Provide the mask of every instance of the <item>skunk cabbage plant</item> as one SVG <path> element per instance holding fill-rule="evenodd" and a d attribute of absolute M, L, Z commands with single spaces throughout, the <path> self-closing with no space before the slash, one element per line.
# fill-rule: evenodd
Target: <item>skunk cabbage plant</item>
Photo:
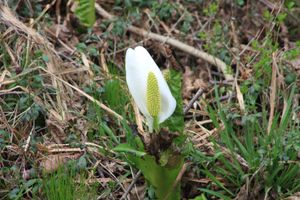
<path fill-rule="evenodd" d="M 153 129 L 157 129 L 159 124 L 163 122 L 172 115 L 176 107 L 176 101 L 172 94 L 162 73 L 155 62 L 152 58 L 148 52 L 144 47 L 139 46 L 134 49 L 129 48 L 126 53 L 125 61 L 126 73 L 126 81 L 130 92 L 139 109 L 142 113 L 146 119 L 147 124 L 151 133 Z"/>
<path fill-rule="evenodd" d="M 180 152 L 173 150 L 172 142 L 175 137 L 174 132 L 182 133 L 184 126 L 181 93 L 181 73 L 170 70 L 168 85 L 162 73 L 148 52 L 144 47 L 139 46 L 134 49 L 130 48 L 127 50 L 125 58 L 126 76 L 126 81 L 130 92 L 139 109 L 144 116 L 150 133 L 152 133 L 154 129 L 156 134 L 151 134 L 148 142 L 143 141 L 138 136 L 133 134 L 131 128 L 126 128 L 126 139 L 127 143 L 120 144 L 114 148 L 114 151 L 126 154 L 126 160 L 131 164 L 138 168 L 143 174 L 148 184 L 154 191 L 156 199 L 161 200 L 180 200 L 180 183 L 177 179 L 179 173 L 184 163 L 184 157 Z M 166 129 L 159 130 L 159 124 Z"/>

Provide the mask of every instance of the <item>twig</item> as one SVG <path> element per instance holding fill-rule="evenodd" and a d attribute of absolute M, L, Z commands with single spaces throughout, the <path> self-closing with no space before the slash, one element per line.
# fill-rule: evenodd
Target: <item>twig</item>
<path fill-rule="evenodd" d="M 236 91 L 236 95 L 240 108 L 241 112 L 244 113 L 245 113 L 245 107 L 244 98 L 237 81 L 238 77 L 239 67 L 240 62 L 238 59 L 237 63 L 237 67 L 236 74 L 234 82 L 234 86 Z"/>
<path fill-rule="evenodd" d="M 210 80 L 209 83 L 213 85 L 216 85 L 214 84 L 219 85 L 224 86 L 222 85 L 227 86 L 232 86 L 232 81 L 222 81 Z"/>
<path fill-rule="evenodd" d="M 219 101 L 224 101 L 228 99 L 235 98 L 236 96 L 236 94 L 234 93 L 230 93 L 228 94 L 227 94 L 223 96 L 219 97 Z M 212 102 L 217 102 L 217 100 L 213 100 Z"/>
<path fill-rule="evenodd" d="M 195 101 L 203 94 L 205 90 L 201 88 L 200 88 L 195 95 L 184 109 L 184 114 L 188 114 L 187 113 L 190 109 Z"/>
<path fill-rule="evenodd" d="M 232 75 L 227 73 L 227 67 L 225 63 L 221 60 L 207 53 L 193 47 L 184 43 L 173 38 L 168 37 L 164 36 L 136 27 L 132 25 L 128 26 L 128 30 L 132 32 L 141 36 L 148 37 L 155 40 L 159 41 L 163 43 L 166 43 L 175 47 L 185 52 L 200 58 L 217 67 L 222 71 L 226 80 L 233 80 L 233 76 Z M 115 16 L 112 15 L 105 10 L 98 4 L 96 3 L 95 5 L 97 13 L 103 17 L 107 19 L 112 20 Z"/>
<path fill-rule="evenodd" d="M 24 147 L 24 152 L 28 152 L 27 151 L 29 147 L 30 141 L 35 128 L 35 124 L 33 120 L 33 125 L 31 130 L 29 134 L 25 144 Z"/>
<path fill-rule="evenodd" d="M 59 148 L 57 149 L 50 149 L 49 148 L 48 153 L 54 153 L 52 154 L 57 153 L 68 153 L 72 152 L 70 153 L 79 152 L 84 152 L 84 149 L 78 148 L 62 148 L 64 149 Z"/>
<path fill-rule="evenodd" d="M 132 189 L 136 182 L 140 176 L 141 174 L 141 170 L 139 170 L 129 186 L 126 190 L 124 194 L 122 196 L 120 200 L 128 199 L 127 198 L 127 196 Z"/>

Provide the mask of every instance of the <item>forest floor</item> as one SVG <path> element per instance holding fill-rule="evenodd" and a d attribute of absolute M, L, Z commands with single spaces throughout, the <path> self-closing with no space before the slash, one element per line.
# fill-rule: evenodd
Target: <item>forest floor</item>
<path fill-rule="evenodd" d="M 49 0 L 41 1 L 19 0 L 4 0 L 0 5 L 0 193 L 0 199 L 62 199 L 155 199 L 153 192 L 144 177 L 134 165 L 130 165 L 124 154 L 115 151 L 115 147 L 128 141 L 129 134 L 139 137 L 147 136 L 147 128 L 130 95 L 125 80 L 125 53 L 128 48 L 144 46 L 162 70 L 173 69 L 179 76 L 177 83 L 181 88 L 182 104 L 178 105 L 181 111 L 183 134 L 180 152 L 184 157 L 185 164 L 177 181 L 181 183 L 181 199 L 235 199 L 239 200 L 254 199 L 300 199 L 300 89 L 300 3 L 296 0 L 277 1 L 265 0 L 222 0 L 218 1 L 196 0 L 157 1 L 151 0 L 95 0 L 96 22 L 89 28 L 83 25 L 79 15 L 75 10 L 78 5 L 75 0 Z"/>

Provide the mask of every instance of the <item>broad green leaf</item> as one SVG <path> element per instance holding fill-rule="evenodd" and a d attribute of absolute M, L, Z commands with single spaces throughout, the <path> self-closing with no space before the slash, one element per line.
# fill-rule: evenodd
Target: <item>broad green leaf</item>
<path fill-rule="evenodd" d="M 88 27 L 92 27 L 95 22 L 96 18 L 95 13 L 95 0 L 79 0 L 79 4 L 77 8 L 76 9 L 75 13 L 76 15 L 79 19 L 82 24 Z"/>
<path fill-rule="evenodd" d="M 184 160 L 182 156 L 177 156 L 177 165 L 172 167 L 160 166 L 156 161 L 155 157 L 148 155 L 146 155 L 142 158 L 130 155 L 128 155 L 128 159 L 139 169 L 141 170 L 145 178 L 148 182 L 154 188 L 157 199 L 174 200 L 180 200 L 180 182 L 174 187 L 175 181 L 182 167 Z"/>

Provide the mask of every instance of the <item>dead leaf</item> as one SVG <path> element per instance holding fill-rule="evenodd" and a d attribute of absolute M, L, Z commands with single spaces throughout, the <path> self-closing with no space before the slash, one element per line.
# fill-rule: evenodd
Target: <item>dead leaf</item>
<path fill-rule="evenodd" d="M 50 28 L 46 27 L 45 30 L 52 38 L 56 40 L 59 39 L 64 42 L 66 42 L 71 39 L 72 35 L 70 30 L 65 26 L 63 25 L 55 24 L 49 27 Z M 58 32 L 58 37 L 57 35 Z"/>
<path fill-rule="evenodd" d="M 198 90 L 200 88 L 207 88 L 208 84 L 208 75 L 207 71 L 202 69 L 197 69 L 199 70 L 195 72 L 191 70 L 192 69 L 188 66 L 185 66 L 185 71 L 183 75 L 183 98 L 186 99 L 190 99 L 192 98 L 192 94 L 194 90 Z"/>
<path fill-rule="evenodd" d="M 235 87 L 236 86 L 237 99 L 240 107 L 241 112 L 244 113 L 245 111 L 245 107 L 243 95 L 237 82 L 236 83 Z"/>
<path fill-rule="evenodd" d="M 249 190 L 248 185 L 247 183 L 243 185 L 240 189 L 240 190 L 237 195 L 234 199 L 235 200 L 248 200 L 249 198 Z"/>
<path fill-rule="evenodd" d="M 191 67 L 186 66 L 185 69 L 185 71 L 183 75 L 183 98 L 191 97 L 191 91 L 194 89 L 193 84 L 193 78 L 192 80 L 193 73 L 191 69 L 189 68 Z"/>
<path fill-rule="evenodd" d="M 65 139 L 65 135 L 64 131 L 65 127 L 64 124 L 59 122 L 55 120 L 55 121 L 48 119 L 50 120 L 46 120 L 46 124 L 49 131 L 53 137 L 56 143 L 61 144 L 64 139 Z"/>
<path fill-rule="evenodd" d="M 296 70 L 300 70 L 300 56 L 297 57 L 297 58 L 290 62 L 292 65 Z"/>
<path fill-rule="evenodd" d="M 58 154 L 46 156 L 40 163 L 40 167 L 47 172 L 52 172 L 59 168 L 60 166 L 64 164 L 70 160 L 74 160 L 79 158 L 82 154 L 81 153 L 71 154 L 64 153 L 62 154 Z"/>

